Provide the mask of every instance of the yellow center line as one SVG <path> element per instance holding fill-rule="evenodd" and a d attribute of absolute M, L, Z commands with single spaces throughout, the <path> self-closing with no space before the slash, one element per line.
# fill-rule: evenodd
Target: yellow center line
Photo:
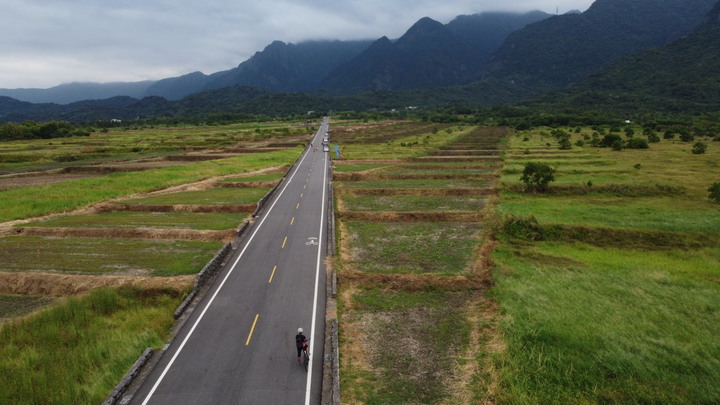
<path fill-rule="evenodd" d="M 303 189 L 306 189 L 307 184 L 306 183 L 303 187 Z"/>
<path fill-rule="evenodd" d="M 296 206 L 296 209 L 299 209 L 299 204 L 300 206 L 299 201 Z"/>
<path fill-rule="evenodd" d="M 258 319 L 259 318 L 259 314 L 256 314 L 255 318 L 253 323 L 245 345 L 249 345 L 255 327 Z"/>
<path fill-rule="evenodd" d="M 275 265 L 273 269 L 270 277 L 268 283 L 271 283 L 273 279 L 275 272 L 277 268 L 277 265 L 276 267 Z"/>
<path fill-rule="evenodd" d="M 284 239 L 283 243 L 282 244 L 282 248 L 284 248 L 287 240 L 287 235 Z"/>
<path fill-rule="evenodd" d="M 290 224 L 291 225 L 293 225 L 295 217 L 292 217 Z"/>
<path fill-rule="evenodd" d="M 303 198 L 304 194 L 305 193 L 301 193 L 300 198 Z"/>

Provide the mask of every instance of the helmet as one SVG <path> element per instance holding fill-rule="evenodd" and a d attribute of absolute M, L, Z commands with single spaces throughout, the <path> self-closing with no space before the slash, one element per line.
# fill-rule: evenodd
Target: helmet
<path fill-rule="evenodd" d="M 303 333 L 303 328 L 298 328 L 298 333 Z"/>

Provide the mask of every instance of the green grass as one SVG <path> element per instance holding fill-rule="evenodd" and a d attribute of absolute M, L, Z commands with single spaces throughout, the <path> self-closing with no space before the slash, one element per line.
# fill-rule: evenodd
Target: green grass
<path fill-rule="evenodd" d="M 181 294 L 131 289 L 101 289 L 80 298 L 71 298 L 61 304 L 25 319 L 5 324 L 0 331 L 0 404 L 98 404 L 102 402 L 146 347 L 159 347 L 164 344 L 167 332 L 174 320 L 172 313 L 182 299 Z"/>
<path fill-rule="evenodd" d="M 353 297 L 358 308 L 349 317 L 365 320 L 366 333 L 372 340 L 372 348 L 367 355 L 374 374 L 361 372 L 361 377 L 370 383 L 359 385 L 354 382 L 356 370 L 341 374 L 343 390 L 348 390 L 365 404 L 436 403 L 451 396 L 447 382 L 452 377 L 457 355 L 467 346 L 469 338 L 469 326 L 464 317 L 462 309 L 468 297 L 467 293 L 461 292 L 452 293 L 437 291 L 410 293 L 375 290 L 364 290 Z"/>
<path fill-rule="evenodd" d="M 141 198 L 119 201 L 119 203 L 134 204 L 165 205 L 220 205 L 243 204 L 254 204 L 264 196 L 271 188 L 213 188 L 215 189 L 181 192 L 157 195 Z"/>
<path fill-rule="evenodd" d="M 720 232 L 720 211 L 709 201 L 679 197 L 617 197 L 606 195 L 555 196 L 551 195 L 532 195 L 516 193 L 504 193 L 498 208 L 499 215 L 512 214 L 520 217 L 534 215 L 540 223 L 646 229 L 669 231 L 684 231 L 716 233 Z"/>
<path fill-rule="evenodd" d="M 501 386 L 495 400 L 504 404 L 586 404 L 590 403 L 675 404 L 705 404 L 720 403 L 720 340 L 716 339 L 720 331 L 720 248 L 710 243 L 719 232 L 720 212 L 707 198 L 707 187 L 717 176 L 718 149 L 701 156 L 692 156 L 687 144 L 664 141 L 645 150 L 616 151 L 589 147 L 567 151 L 540 145 L 554 140 L 531 131 L 512 138 L 502 180 L 510 189 L 518 183 L 524 161 L 545 161 L 557 165 L 556 180 L 547 194 L 530 194 L 502 191 L 497 213 L 537 219 L 539 228 L 551 229 L 554 224 L 569 225 L 586 231 L 585 243 L 568 240 L 544 242 L 519 241 L 503 236 L 493 255 L 496 266 L 492 295 L 500 304 L 501 331 L 508 347 L 493 358 Z M 705 243 L 697 243 L 699 234 L 705 237 Z M 582 187 L 591 180 L 593 187 Z M 522 155 L 526 147 L 531 155 Z"/>
<path fill-rule="evenodd" d="M 370 163 L 364 164 L 338 164 L 336 163 L 333 167 L 333 171 L 341 173 L 344 172 L 357 172 L 386 167 L 390 165 L 386 164 L 374 164 Z"/>
<path fill-rule="evenodd" d="M 477 223 L 382 223 L 348 222 L 347 226 L 351 245 L 351 259 L 349 264 L 358 270 L 366 272 L 452 275 L 465 273 L 473 258 L 473 248 L 478 242 L 478 235 L 482 228 Z"/>
<path fill-rule="evenodd" d="M 298 156 L 299 150 L 292 149 L 275 152 L 242 155 L 238 157 L 137 172 L 125 173 L 114 173 L 103 177 L 83 179 L 48 185 L 22 188 L 0 191 L 0 222 L 33 217 L 58 212 L 63 212 L 106 200 L 136 193 L 154 191 L 176 185 L 197 181 L 211 177 L 251 171 L 278 165 L 288 165 Z"/>
<path fill-rule="evenodd" d="M 483 196 L 349 196 L 344 198 L 344 205 L 346 210 L 353 211 L 396 211 L 400 212 L 417 211 L 481 211 L 485 205 L 487 199 Z"/>
<path fill-rule="evenodd" d="M 23 226 L 38 227 L 101 228 L 133 229 L 137 228 L 170 229 L 215 230 L 226 230 L 236 228 L 248 217 L 248 213 L 193 213 L 171 212 L 142 212 L 120 211 L 99 214 L 64 216 L 23 224 Z"/>
<path fill-rule="evenodd" d="M 88 274 L 125 273 L 163 276 L 189 274 L 196 274 L 213 257 L 222 246 L 222 242 L 168 241 L 156 241 L 133 239 L 87 238 L 54 238 L 12 236 L 0 238 L 0 271 L 37 271 Z"/>
<path fill-rule="evenodd" d="M 680 404 L 717 403 L 720 399 L 720 386 L 712 382 L 720 380 L 720 308 L 718 280 L 720 276 L 719 250 L 647 252 L 596 248 L 585 245 L 541 243 L 515 250 L 507 246 L 499 247 L 494 256 L 499 268 L 493 295 L 501 303 L 504 335 L 509 349 L 496 360 L 503 378 L 503 388 L 499 403 L 667 403 Z"/>

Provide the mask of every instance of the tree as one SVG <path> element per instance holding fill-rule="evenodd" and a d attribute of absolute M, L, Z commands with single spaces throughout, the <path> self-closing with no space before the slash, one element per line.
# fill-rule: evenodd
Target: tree
<path fill-rule="evenodd" d="M 525 192 L 542 192 L 546 191 L 549 183 L 555 180 L 554 174 L 556 170 L 547 165 L 548 164 L 533 162 L 526 163 L 520 180 L 525 184 Z"/>
<path fill-rule="evenodd" d="M 709 198 L 715 202 L 720 204 L 720 182 L 715 182 L 708 188 L 709 194 Z"/>
<path fill-rule="evenodd" d="M 626 144 L 627 148 L 632 149 L 648 149 L 649 147 L 648 143 L 646 140 L 638 138 L 633 138 L 628 140 Z"/>
<path fill-rule="evenodd" d="M 605 135 L 599 143 L 600 147 L 613 147 L 618 141 L 622 146 L 622 138 L 620 135 L 614 134 L 607 134 L 609 135 Z"/>

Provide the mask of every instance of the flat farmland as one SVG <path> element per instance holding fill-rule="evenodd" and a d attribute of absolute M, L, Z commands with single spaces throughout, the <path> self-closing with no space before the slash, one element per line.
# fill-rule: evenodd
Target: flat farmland
<path fill-rule="evenodd" d="M 122 128 L 94 132 L 90 136 L 0 143 L 0 351 L 0 403 L 11 403 L 20 397 L 28 403 L 101 403 L 146 347 L 160 348 L 168 339 L 174 311 L 192 287 L 196 275 L 225 244 L 234 240 L 237 228 L 250 217 L 260 199 L 277 184 L 302 150 L 316 129 L 304 123 L 276 122 L 216 126 Z"/>

